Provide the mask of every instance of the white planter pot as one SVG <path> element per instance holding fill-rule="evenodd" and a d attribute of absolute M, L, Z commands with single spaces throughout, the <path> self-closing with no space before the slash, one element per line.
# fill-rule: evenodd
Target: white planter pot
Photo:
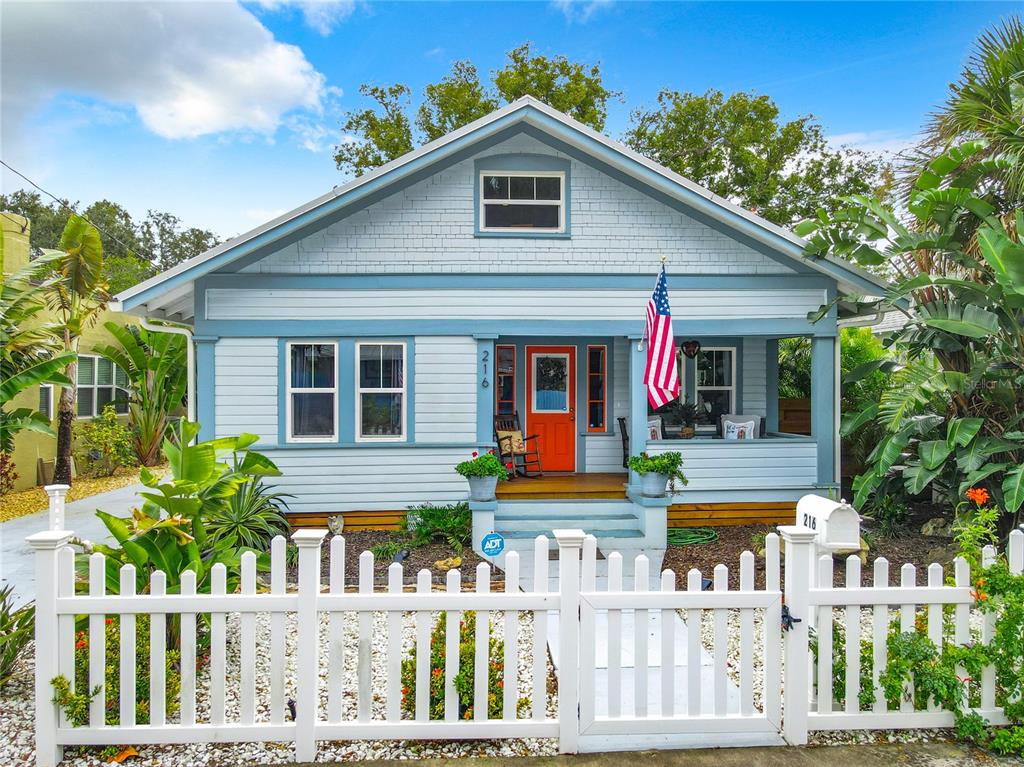
<path fill-rule="evenodd" d="M 640 477 L 641 483 L 641 492 L 644 497 L 665 497 L 667 484 L 669 479 L 668 475 L 653 472 L 649 472 Z"/>
<path fill-rule="evenodd" d="M 497 476 L 488 476 L 486 477 L 473 477 L 467 478 L 470 486 L 470 500 L 477 501 L 488 501 L 496 499 L 495 493 L 498 480 Z"/>

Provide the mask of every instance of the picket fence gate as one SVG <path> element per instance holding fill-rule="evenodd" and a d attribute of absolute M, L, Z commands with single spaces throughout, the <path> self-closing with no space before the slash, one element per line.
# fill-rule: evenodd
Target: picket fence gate
<path fill-rule="evenodd" d="M 875 561 L 875 586 L 861 587 L 858 559 L 846 561 L 847 586 L 832 587 L 832 557 L 815 557 L 814 532 L 800 526 L 779 527 L 785 546 L 785 585 L 780 578 L 780 539 L 771 533 L 765 542 L 765 588 L 754 588 L 755 557 L 748 551 L 740 559 L 740 590 L 729 591 L 726 565 L 716 566 L 711 590 L 703 590 L 699 571 L 689 571 L 686 591 L 675 591 L 675 574 L 666 569 L 656 590 L 648 590 L 648 557 L 635 557 L 632 586 L 623 586 L 623 558 L 616 552 L 607 557 L 607 590 L 597 589 L 597 542 L 579 530 L 557 530 L 559 587 L 549 592 L 549 540 L 541 535 L 535 542 L 532 583 L 521 583 L 519 554 L 505 554 L 503 591 L 491 591 L 489 565 L 478 565 L 474 591 L 463 591 L 459 571 L 449 571 L 444 591 L 434 591 L 429 571 L 419 571 L 415 591 L 404 590 L 401 564 L 390 564 L 386 592 L 374 589 L 372 552 L 360 553 L 358 584 L 346 587 L 344 538 L 331 539 L 327 591 L 321 590 L 321 549 L 326 530 L 298 530 L 291 536 L 298 549 L 297 588 L 287 588 L 284 538 L 272 541 L 269 590 L 258 592 L 255 554 L 242 555 L 239 589 L 229 594 L 224 565 L 212 567 L 210 593 L 197 593 L 195 573 L 185 572 L 178 593 L 168 593 L 165 573 L 156 571 L 141 594 L 131 564 L 119 569 L 119 594 L 106 594 L 106 563 L 102 553 L 89 556 L 87 593 L 76 593 L 73 533 L 55 528 L 28 537 L 36 553 L 36 657 L 35 680 L 37 765 L 48 767 L 61 762 L 63 746 L 248 741 L 293 742 L 297 761 L 313 761 L 319 740 L 558 738 L 561 752 L 588 750 L 587 742 L 621 750 L 648 746 L 653 735 L 669 746 L 673 736 L 707 733 L 781 733 L 789 744 L 803 744 L 812 730 L 933 727 L 952 724 L 952 714 L 934 708 L 916 713 L 910 703 L 891 713 L 877 687 L 879 660 L 885 658 L 889 609 L 898 609 L 902 627 L 911 627 L 922 605 L 933 642 L 942 639 L 942 606 L 955 605 L 955 642 L 970 640 L 969 615 L 973 601 L 965 563 L 956 563 L 956 586 L 943 585 L 939 566 L 928 568 L 928 586 L 917 586 L 913 566 L 903 566 L 901 586 L 889 587 L 886 562 Z M 76 627 L 85 624 L 88 686 L 102 689 L 91 703 L 87 725 L 73 726 L 54 702 L 53 679 L 59 675 L 75 682 Z M 476 612 L 473 719 L 463 719 L 455 687 L 459 663 L 459 620 L 466 611 Z M 431 633 L 437 613 L 445 613 L 444 719 L 431 719 L 428 695 Z M 855 693 L 859 680 L 860 611 L 872 613 L 876 700 L 871 711 L 861 711 Z M 138 615 L 150 615 L 149 724 L 136 723 L 136 624 Z M 179 622 L 180 652 L 180 712 L 172 719 L 165 710 L 165 628 L 170 618 Z M 119 632 L 119 713 L 116 724 L 105 723 L 106 620 L 116 621 Z M 503 625 L 504 681 L 501 719 L 488 719 L 489 627 Z M 402 717 L 402 623 L 410 613 L 415 627 L 416 681 L 413 717 Z M 834 702 L 832 629 L 835 610 L 842 610 L 847 638 L 845 704 Z M 547 712 L 548 621 L 558 620 L 557 714 Z M 711 684 L 701 680 L 701 618 L 706 611 L 712 623 Z M 992 670 L 981 681 L 981 714 L 996 724 L 1004 720 L 996 702 Z M 228 615 L 237 619 L 237 691 L 228 689 Z M 524 651 L 533 675 L 528 713 L 519 711 L 519 652 Z M 208 624 L 209 654 L 205 686 L 196 671 L 198 622 Z M 1024 531 L 1012 532 L 1006 557 L 1015 574 L 1024 570 Z M 728 661 L 729 612 L 739 613 L 739 663 Z M 623 652 L 632 646 L 632 704 L 623 707 Z M 382 613 L 387 635 L 386 652 L 374 652 L 374 615 Z M 269 693 L 257 696 L 257 658 L 269 659 Z M 528 647 L 519 647 L 519 615 L 531 614 L 534 634 Z M 660 617 L 660 658 L 649 658 L 649 636 L 653 617 Z M 686 663 L 680 665 L 675 648 L 680 614 L 685 615 Z M 257 643 L 259 615 L 269 615 L 269 642 Z M 355 682 L 346 687 L 345 659 L 354 652 Z M 385 679 L 384 706 L 375 700 L 373 678 Z M 754 664 L 761 668 L 760 705 L 754 702 Z M 991 640 L 994 617 L 985 615 L 980 640 Z M 782 632 L 783 600 L 797 622 Z M 604 666 L 596 655 L 601 635 L 608 637 Z M 325 668 L 321 668 L 321 617 L 327 642 Z M 345 642 L 345 630 L 354 620 L 356 642 Z M 760 647 L 755 641 L 755 613 L 761 615 Z M 817 635 L 816 667 L 810 641 L 812 629 Z M 286 641 L 293 641 L 294 661 L 286 658 Z M 294 701 L 294 719 L 287 716 L 289 696 Z"/>

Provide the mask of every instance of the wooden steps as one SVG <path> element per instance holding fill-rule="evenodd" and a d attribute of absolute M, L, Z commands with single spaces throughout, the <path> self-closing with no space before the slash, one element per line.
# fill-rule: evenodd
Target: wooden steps
<path fill-rule="evenodd" d="M 543 476 L 530 478 L 520 477 L 512 481 L 499 483 L 496 493 L 498 500 L 575 500 L 592 499 L 621 500 L 626 498 L 625 486 L 627 479 L 626 473 L 584 473 L 580 474 L 547 474 Z"/>

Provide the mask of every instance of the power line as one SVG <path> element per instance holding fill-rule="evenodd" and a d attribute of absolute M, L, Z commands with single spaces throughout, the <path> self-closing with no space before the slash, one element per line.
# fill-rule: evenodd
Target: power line
<path fill-rule="evenodd" d="M 128 253 L 140 253 L 147 258 L 151 264 L 156 264 L 157 260 L 152 253 L 144 251 L 137 247 L 129 247 L 116 237 L 93 222 L 86 216 L 80 213 L 71 205 L 47 190 L 0 158 L 0 165 L 2 165 L 41 192 L 53 199 L 58 205 L 74 214 L 81 217 L 103 234 L 107 238 L 121 246 Z"/>

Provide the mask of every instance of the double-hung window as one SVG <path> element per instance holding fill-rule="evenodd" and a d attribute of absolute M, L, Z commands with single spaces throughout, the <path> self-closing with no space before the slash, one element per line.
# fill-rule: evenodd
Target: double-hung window
<path fill-rule="evenodd" d="M 526 231 L 557 233 L 565 232 L 565 174 L 561 172 L 543 172 L 483 171 L 480 178 L 479 227 L 481 232 L 511 232 L 518 233 Z"/>
<path fill-rule="evenodd" d="M 696 395 L 698 412 L 701 416 L 701 423 L 714 428 L 720 415 L 734 413 L 736 393 L 736 349 L 731 347 L 703 348 L 698 354 L 696 361 Z"/>
<path fill-rule="evenodd" d="M 388 342 L 359 342 L 356 349 L 358 369 L 357 376 L 356 435 L 357 441 L 403 441 L 406 437 L 406 343 Z"/>
<path fill-rule="evenodd" d="M 129 394 L 127 375 L 108 359 L 94 355 L 78 355 L 76 413 L 79 418 L 91 418 L 101 415 L 106 405 L 113 404 L 115 411 L 119 414 L 127 414 Z"/>
<path fill-rule="evenodd" d="M 286 351 L 287 411 L 287 438 L 289 442 L 331 442 L 336 440 L 338 431 L 337 384 L 337 345 L 333 342 L 288 342 Z"/>

